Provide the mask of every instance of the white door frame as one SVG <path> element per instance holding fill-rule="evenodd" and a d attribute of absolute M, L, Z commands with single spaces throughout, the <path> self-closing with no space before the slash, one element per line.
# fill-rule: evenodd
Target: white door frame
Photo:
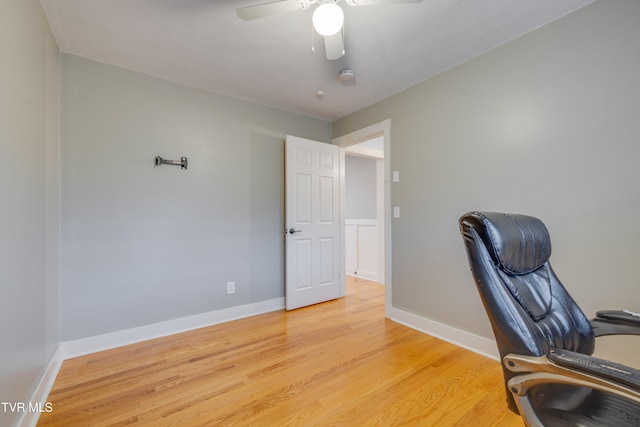
<path fill-rule="evenodd" d="M 391 240 L 391 193 L 390 189 L 391 175 L 390 159 L 391 129 L 391 119 L 387 119 L 332 140 L 332 144 L 340 146 L 340 212 L 341 234 L 341 249 L 342 253 L 341 260 L 342 278 L 346 269 L 345 260 L 346 256 L 345 249 L 345 213 L 344 209 L 345 201 L 345 148 L 383 135 L 384 145 L 384 252 L 385 296 L 385 314 L 388 318 L 392 304 L 392 263 Z M 346 295 L 346 286 L 344 278 L 341 282 L 341 296 Z"/>

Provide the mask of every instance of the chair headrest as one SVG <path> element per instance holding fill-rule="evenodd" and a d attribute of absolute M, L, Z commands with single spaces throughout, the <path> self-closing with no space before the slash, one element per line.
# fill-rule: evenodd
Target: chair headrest
<path fill-rule="evenodd" d="M 464 223 L 476 230 L 492 257 L 496 265 L 505 272 L 514 275 L 526 274 L 536 270 L 548 261 L 551 254 L 551 247 L 550 236 L 546 227 L 542 221 L 534 217 L 523 215 L 488 212 L 470 212 L 460 217 L 460 224 Z"/>

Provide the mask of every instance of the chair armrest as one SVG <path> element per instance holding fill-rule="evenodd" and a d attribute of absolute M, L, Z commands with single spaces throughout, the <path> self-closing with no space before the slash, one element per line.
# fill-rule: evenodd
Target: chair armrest
<path fill-rule="evenodd" d="M 525 395 L 530 388 L 539 384 L 552 383 L 562 383 L 588 387 L 615 394 L 635 401 L 640 403 L 640 371 L 623 365 L 611 362 L 591 356 L 565 350 L 554 349 L 548 356 L 528 356 L 509 354 L 503 358 L 504 365 L 509 371 L 523 374 L 512 377 L 507 385 L 513 394 L 521 396 Z"/>
<path fill-rule="evenodd" d="M 640 313 L 633 312 L 626 310 L 604 310 L 596 312 L 596 317 L 590 321 L 593 330 L 596 337 L 608 335 L 640 335 Z"/>
<path fill-rule="evenodd" d="M 596 313 L 596 317 L 599 318 L 617 321 L 623 321 L 638 325 L 640 326 L 640 313 L 628 310 L 622 309 L 624 310 L 601 310 Z"/>
<path fill-rule="evenodd" d="M 636 389 L 640 389 L 640 371 L 636 369 L 617 363 L 591 356 L 566 350 L 552 349 L 550 353 L 547 357 L 553 363 L 559 366 L 580 371 L 589 374 L 610 380 L 619 384 L 628 386 Z"/>

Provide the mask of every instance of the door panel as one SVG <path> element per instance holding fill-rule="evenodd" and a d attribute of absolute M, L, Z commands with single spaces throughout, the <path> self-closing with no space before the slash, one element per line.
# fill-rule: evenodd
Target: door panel
<path fill-rule="evenodd" d="M 286 308 L 289 310 L 340 297 L 340 223 L 339 219 L 340 191 L 339 147 L 297 137 L 287 136 L 285 153 L 286 197 L 286 288 L 285 296 Z"/>
<path fill-rule="evenodd" d="M 296 205 L 294 222 L 298 224 L 307 224 L 311 223 L 311 195 L 312 191 L 311 184 L 311 175 L 297 174 L 295 176 L 296 196 L 295 207 Z"/>
<path fill-rule="evenodd" d="M 295 266 L 294 281 L 296 290 L 310 289 L 312 285 L 311 261 L 312 249 L 312 243 L 310 239 L 298 239 L 294 241 L 297 263 Z"/>
<path fill-rule="evenodd" d="M 333 252 L 334 248 L 334 238 L 320 238 L 319 241 L 320 271 L 319 286 L 330 285 L 333 283 L 333 271 L 334 265 L 333 260 L 334 256 Z"/>
<path fill-rule="evenodd" d="M 333 224 L 337 219 L 333 217 L 334 211 L 333 207 L 334 191 L 333 179 L 329 177 L 321 177 L 319 179 L 319 215 L 318 222 L 324 224 Z"/>

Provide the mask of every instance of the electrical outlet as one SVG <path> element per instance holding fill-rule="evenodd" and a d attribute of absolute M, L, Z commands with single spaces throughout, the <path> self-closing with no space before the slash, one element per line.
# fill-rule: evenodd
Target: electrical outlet
<path fill-rule="evenodd" d="M 233 281 L 229 281 L 231 282 L 227 282 L 227 294 L 231 294 L 235 293 L 235 282 Z"/>

